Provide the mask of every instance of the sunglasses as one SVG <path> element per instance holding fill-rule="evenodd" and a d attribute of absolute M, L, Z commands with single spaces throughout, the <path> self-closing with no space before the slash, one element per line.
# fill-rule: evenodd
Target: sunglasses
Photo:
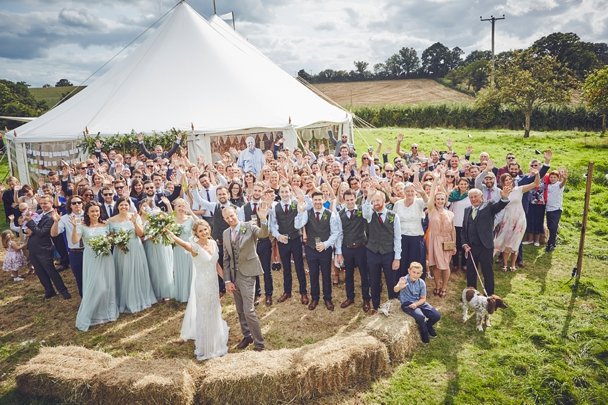
<path fill-rule="evenodd" d="M 123 186 L 115 186 L 115 189 L 122 189 L 125 187 Z"/>
<path fill-rule="evenodd" d="M 145 187 L 145 190 L 152 190 L 155 188 L 153 187 Z"/>
<path fill-rule="evenodd" d="M 446 175 L 446 178 L 455 178 L 455 176 L 453 175 Z"/>
<path fill-rule="evenodd" d="M 95 195 L 91 194 L 85 194 L 82 196 L 87 197 L 92 197 Z"/>
<path fill-rule="evenodd" d="M 394 170 L 386 169 L 385 172 L 394 172 Z"/>
<path fill-rule="evenodd" d="M 86 167 L 80 167 L 79 170 L 85 170 L 88 168 Z"/>
<path fill-rule="evenodd" d="M 113 196 L 113 193 L 104 193 L 103 196 Z"/>
<path fill-rule="evenodd" d="M 81 201 L 73 201 L 72 200 L 71 205 L 81 205 L 84 203 Z"/>

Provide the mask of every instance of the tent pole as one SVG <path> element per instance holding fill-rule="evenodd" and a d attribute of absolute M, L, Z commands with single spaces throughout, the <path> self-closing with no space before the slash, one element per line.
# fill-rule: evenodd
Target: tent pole
<path fill-rule="evenodd" d="M 216 1 L 214 0 L 213 1 L 213 5 L 214 15 L 217 15 L 216 5 Z"/>

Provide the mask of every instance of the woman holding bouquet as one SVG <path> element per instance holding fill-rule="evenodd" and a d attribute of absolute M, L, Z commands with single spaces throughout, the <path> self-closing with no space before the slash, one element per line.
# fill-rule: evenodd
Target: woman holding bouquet
<path fill-rule="evenodd" d="M 144 221 L 144 233 L 145 235 L 144 248 L 147 259 L 152 287 L 157 300 L 174 298 L 175 293 L 174 277 L 173 270 L 173 250 L 169 243 L 164 243 L 162 235 L 166 226 L 163 220 L 168 214 L 161 211 L 158 207 L 151 208 L 145 203 L 141 203 L 140 213 Z M 169 213 L 173 212 L 168 198 L 162 195 L 161 200 L 169 210 Z"/>
<path fill-rule="evenodd" d="M 129 200 L 123 197 L 118 199 L 116 203 L 118 214 L 109 219 L 109 227 L 111 232 L 125 231 L 130 234 L 129 242 L 123 247 L 115 246 L 113 253 L 117 276 L 117 291 L 119 311 L 133 313 L 144 310 L 157 302 L 151 284 L 149 270 L 143 246 L 140 238 L 144 234 L 142 225 L 138 215 L 129 212 Z"/>
<path fill-rule="evenodd" d="M 118 318 L 119 314 L 116 296 L 116 275 L 114 262 L 110 253 L 111 245 L 108 239 L 108 226 L 100 221 L 101 208 L 99 203 L 92 201 L 87 204 L 84 211 L 84 224 L 80 224 L 80 219 L 75 216 L 70 216 L 70 222 L 73 228 L 72 237 L 72 243 L 78 245 L 82 237 L 84 242 L 83 263 L 83 289 L 82 298 L 76 318 L 76 327 L 82 331 L 87 331 L 90 326 L 114 321 Z"/>
<path fill-rule="evenodd" d="M 175 287 L 175 299 L 180 302 L 188 302 L 192 280 L 192 268 L 193 264 L 192 255 L 180 245 L 175 245 L 173 249 L 173 264 Z M 187 238 L 192 234 L 192 230 L 194 219 L 192 215 L 189 215 L 189 208 L 187 203 L 183 198 L 178 198 L 173 202 L 176 216 L 176 222 L 181 228 L 180 236 Z"/>

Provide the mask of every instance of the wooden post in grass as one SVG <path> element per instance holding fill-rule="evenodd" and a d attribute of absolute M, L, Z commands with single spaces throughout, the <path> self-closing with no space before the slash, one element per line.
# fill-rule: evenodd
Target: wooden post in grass
<path fill-rule="evenodd" d="M 581 231 L 578 254 L 578 257 L 576 269 L 576 276 L 574 286 L 577 287 L 578 285 L 582 269 L 583 262 L 584 246 L 585 238 L 588 216 L 592 178 L 593 172 L 594 162 L 589 162 L 587 171 L 586 180 L 587 180 L 586 185 L 585 198 L 583 216 Z"/>

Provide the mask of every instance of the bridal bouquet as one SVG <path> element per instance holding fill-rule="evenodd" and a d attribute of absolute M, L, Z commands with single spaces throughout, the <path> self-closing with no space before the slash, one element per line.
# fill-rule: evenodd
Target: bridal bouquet
<path fill-rule="evenodd" d="M 105 235 L 98 235 L 100 236 L 93 237 L 88 240 L 88 243 L 95 253 L 97 257 L 100 256 L 104 256 L 110 254 L 112 247 L 112 243 L 110 239 Z"/>
<path fill-rule="evenodd" d="M 118 248 L 121 252 L 126 253 L 129 251 L 128 244 L 130 240 L 131 236 L 131 231 L 121 229 L 121 230 L 111 232 L 107 235 L 110 240 L 112 245 Z"/>
<path fill-rule="evenodd" d="M 181 226 L 176 223 L 174 215 L 164 213 L 164 212 L 157 213 L 159 214 L 149 216 L 145 229 L 144 234 L 145 239 L 150 240 L 155 243 L 159 243 L 161 242 L 165 245 L 171 245 L 174 243 L 167 234 L 167 230 L 178 236 L 181 234 Z"/>

